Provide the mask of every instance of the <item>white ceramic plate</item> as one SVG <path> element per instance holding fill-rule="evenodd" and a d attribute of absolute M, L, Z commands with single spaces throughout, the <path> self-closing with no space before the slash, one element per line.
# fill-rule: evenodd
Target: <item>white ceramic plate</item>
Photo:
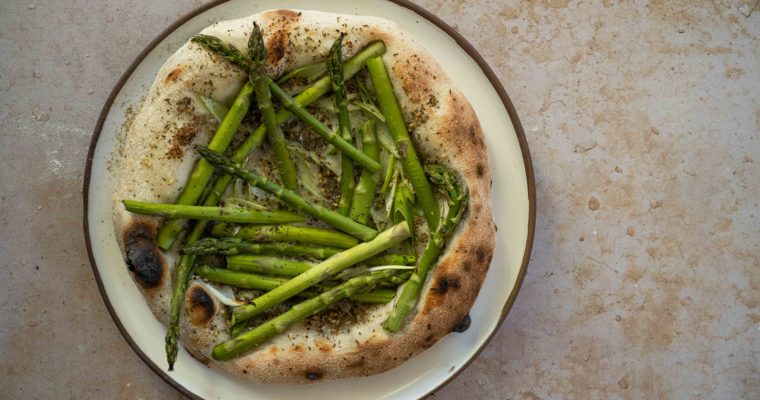
<path fill-rule="evenodd" d="M 103 110 L 91 143 L 84 185 L 85 231 L 91 262 L 104 299 L 116 323 L 128 342 L 147 364 L 172 385 L 190 397 L 213 399 L 290 398 L 295 399 L 418 398 L 444 385 L 473 360 L 496 330 L 511 306 L 525 272 L 532 243 L 535 218 L 535 192 L 528 148 L 516 114 L 506 94 L 490 69 L 472 47 L 458 34 L 435 17 L 411 3 L 380 0 L 356 2 L 325 0 L 318 3 L 306 0 L 232 0 L 208 5 L 183 18 L 161 35 L 139 56 L 114 89 Z M 136 104 L 148 90 L 159 69 L 167 58 L 192 36 L 214 22 L 242 17 L 273 8 L 298 8 L 351 14 L 376 16 L 396 21 L 427 49 L 448 73 L 476 110 L 485 134 L 494 181 L 493 201 L 498 229 L 496 250 L 486 281 L 471 312 L 473 323 L 465 333 L 448 335 L 422 354 L 385 373 L 365 378 L 355 378 L 304 386 L 294 385 L 257 385 L 208 368 L 181 349 L 174 373 L 167 371 L 164 349 L 165 327 L 153 317 L 139 290 L 129 275 L 115 239 L 111 216 L 113 180 L 105 167 L 116 145 L 116 134 L 124 122 L 127 108 Z"/>

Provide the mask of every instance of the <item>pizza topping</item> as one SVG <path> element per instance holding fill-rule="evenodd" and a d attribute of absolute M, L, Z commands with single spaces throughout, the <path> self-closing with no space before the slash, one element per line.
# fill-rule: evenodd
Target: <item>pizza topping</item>
<path fill-rule="evenodd" d="M 201 157 L 175 204 L 161 204 L 124 200 L 127 211 L 167 218 L 157 235 L 133 238 L 132 249 L 157 240 L 162 249 L 170 249 L 188 220 L 196 221 L 183 243 L 174 285 L 166 347 L 170 370 L 176 357 L 180 310 L 187 282 L 194 273 L 200 280 L 187 292 L 190 322 L 198 326 L 210 321 L 215 312 L 213 297 L 231 309 L 230 339 L 220 342 L 211 353 L 215 360 L 227 360 L 255 348 L 293 325 L 318 314 L 323 330 L 351 324 L 360 309 L 341 301 L 347 298 L 363 304 L 386 304 L 397 298 L 384 327 L 389 333 L 399 331 L 416 305 L 423 286 L 467 206 L 467 191 L 453 171 L 441 166 L 423 167 L 403 116 L 421 113 L 420 120 L 427 117 L 423 109 L 403 114 L 382 57 L 386 49 L 382 42 L 374 42 L 343 63 L 343 33 L 332 45 L 328 59 L 297 69 L 276 82 L 265 74 L 265 64 L 285 56 L 288 45 L 277 31 L 270 33 L 268 49 L 256 23 L 245 54 L 214 36 L 198 35 L 192 41 L 246 72 L 248 78 L 229 109 L 206 95 L 197 98 L 220 125 L 208 146 L 195 146 Z M 187 125 L 175 142 L 182 152 L 195 137 L 193 125 Z M 460 285 L 454 278 L 433 283 L 440 295 Z M 254 130 L 249 126 L 250 115 L 258 112 L 262 124 Z M 221 264 L 205 265 L 207 254 L 221 258 Z M 305 377 L 310 380 L 321 379 L 322 374 L 310 370 Z M 437 99 L 431 96 L 423 107 L 437 107 Z M 254 152 L 266 139 L 268 151 Z M 319 99 L 332 90 L 332 102 Z M 248 136 L 237 144 L 238 131 Z M 232 195 L 224 195 L 233 181 Z M 437 188 L 442 205 L 431 188 Z M 336 343 L 327 342 L 326 352 Z M 275 112 L 275 101 L 282 107 Z M 290 211 L 276 209 L 285 205 Z"/>

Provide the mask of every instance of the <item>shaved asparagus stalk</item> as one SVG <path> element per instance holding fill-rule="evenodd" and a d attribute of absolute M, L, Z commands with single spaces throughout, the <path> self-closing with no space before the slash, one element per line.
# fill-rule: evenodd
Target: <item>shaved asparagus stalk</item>
<path fill-rule="evenodd" d="M 405 173 L 411 183 L 419 205 L 422 209 L 431 232 L 435 231 L 440 221 L 440 210 L 429 183 L 426 177 L 408 131 L 385 65 L 381 57 L 377 57 L 369 59 L 367 65 L 381 109 L 386 119 L 386 124 L 392 136 L 400 154 Z"/>
<path fill-rule="evenodd" d="M 391 154 L 388 161 L 388 166 L 386 170 L 383 184 L 380 191 L 384 195 L 386 194 L 391 182 L 391 179 L 394 174 L 396 161 L 396 157 Z"/>
<path fill-rule="evenodd" d="M 306 221 L 305 217 L 291 212 L 283 211 L 272 211 L 250 210 L 232 207 L 222 207 L 194 206 L 170 204 L 153 203 L 149 203 L 131 200 L 122 200 L 126 210 L 132 212 L 147 215 L 153 215 L 171 218 L 182 218 L 198 220 L 217 221 L 240 223 L 267 224 L 293 223 Z"/>
<path fill-rule="evenodd" d="M 327 70 L 327 66 L 325 62 L 319 62 L 317 63 L 305 65 L 290 72 L 278 79 L 277 83 L 281 84 L 293 78 L 305 79 L 307 83 L 312 83 L 323 76 Z"/>
<path fill-rule="evenodd" d="M 249 108 L 253 89 L 252 85 L 246 83 L 239 92 L 232 106 L 217 130 L 208 146 L 211 150 L 224 152 L 232 140 Z M 187 183 L 175 203 L 182 205 L 194 205 L 203 194 L 214 170 L 212 166 L 206 160 L 200 159 L 191 173 Z M 157 237 L 157 243 L 162 249 L 167 250 L 171 247 L 177 235 L 183 230 L 186 220 L 182 219 L 170 219 L 160 228 Z"/>
<path fill-rule="evenodd" d="M 249 319 L 277 305 L 325 279 L 349 267 L 390 248 L 408 238 L 410 234 L 407 224 L 403 223 L 394 226 L 378 235 L 370 242 L 362 243 L 343 252 L 335 255 L 294 278 L 277 288 L 256 299 L 254 303 L 237 308 L 233 311 L 232 320 L 233 325 Z"/>
<path fill-rule="evenodd" d="M 431 236 L 425 247 L 414 272 L 410 278 L 403 286 L 389 317 L 384 323 L 384 328 L 391 332 L 398 332 L 416 304 L 423 285 L 427 278 L 428 273 L 432 269 L 444 247 L 447 239 L 456 227 L 467 205 L 468 197 L 466 186 L 460 184 L 453 172 L 440 167 L 430 170 L 431 179 L 444 189 L 448 198 L 448 211 L 446 216 L 435 232 Z"/>
<path fill-rule="evenodd" d="M 250 63 L 249 78 L 255 90 L 257 106 L 262 115 L 270 145 L 274 154 L 282 185 L 287 189 L 295 190 L 297 186 L 297 175 L 295 165 L 289 154 L 284 134 L 277 120 L 276 114 L 271 99 L 271 94 L 267 85 L 267 79 L 264 72 L 267 58 L 267 52 L 259 26 L 255 21 L 248 43 L 248 55 Z"/>
<path fill-rule="evenodd" d="M 319 228 L 306 226 L 284 225 L 263 226 L 249 225 L 240 227 L 240 226 L 223 223 L 215 225 L 212 230 L 211 235 L 217 237 L 234 237 L 252 241 L 274 242 L 285 241 L 338 247 L 339 248 L 349 248 L 358 244 L 358 240 L 354 237 L 336 230 Z"/>
<path fill-rule="evenodd" d="M 339 127 L 339 131 L 342 138 L 350 143 L 352 141 L 351 126 L 348 110 L 348 104 L 345 93 L 344 82 L 344 76 L 341 62 L 342 42 L 344 35 L 342 32 L 334 42 L 331 48 L 328 60 L 328 71 L 331 79 L 334 99 L 334 105 L 337 111 Z M 354 190 L 354 168 L 351 159 L 345 154 L 341 154 L 340 195 L 338 206 L 338 212 L 343 215 L 348 215 L 351 207 Z M 367 224 L 366 220 L 362 223 Z"/>
<path fill-rule="evenodd" d="M 250 184 L 258 187 L 270 193 L 285 203 L 299 211 L 309 215 L 364 241 L 370 240 L 377 235 L 377 231 L 340 214 L 319 205 L 312 204 L 295 192 L 284 188 L 277 184 L 244 168 L 239 164 L 208 148 L 196 147 L 200 154 L 214 166 L 221 169 L 227 173 L 235 175 L 243 179 Z"/>
<path fill-rule="evenodd" d="M 374 198 L 378 182 L 378 174 L 366 170 L 363 171 L 355 190 L 349 216 L 356 221 L 366 225 L 369 220 L 371 204 Z M 362 146 L 365 153 L 375 161 L 379 161 L 379 151 L 375 129 L 375 122 L 369 119 L 361 128 Z"/>
<path fill-rule="evenodd" d="M 217 122 L 221 123 L 226 115 L 229 111 L 229 108 L 218 102 L 212 98 L 207 96 L 200 96 L 200 99 L 206 109 L 213 115 Z"/>
<path fill-rule="evenodd" d="M 212 357 L 217 360 L 228 360 L 242 353 L 287 330 L 293 323 L 303 320 L 324 310 L 338 301 L 359 293 L 366 292 L 379 285 L 389 277 L 397 272 L 392 270 L 385 270 L 352 279 L 330 290 L 294 306 L 288 311 L 241 335 L 214 347 Z"/>

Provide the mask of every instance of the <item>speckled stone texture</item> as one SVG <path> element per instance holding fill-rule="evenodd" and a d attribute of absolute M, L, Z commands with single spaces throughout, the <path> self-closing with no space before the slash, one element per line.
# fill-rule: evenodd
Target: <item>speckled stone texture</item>
<path fill-rule="evenodd" d="M 760 399 L 760 207 L 760 0 L 678 1 L 476 1 L 418 2 L 462 32 L 490 63 L 515 103 L 533 153 L 538 199 L 538 218 L 533 256 L 523 287 L 506 321 L 487 348 L 464 373 L 432 397 L 438 399 L 628 399 L 651 398 L 698 399 Z M 203 1 L 48 1 L 0 2 L 0 222 L 5 227 L 0 235 L 0 398 L 182 398 L 135 355 L 116 329 L 98 293 L 87 258 L 82 233 L 81 186 L 88 142 L 100 108 L 116 80 L 143 47 L 168 25 Z"/>

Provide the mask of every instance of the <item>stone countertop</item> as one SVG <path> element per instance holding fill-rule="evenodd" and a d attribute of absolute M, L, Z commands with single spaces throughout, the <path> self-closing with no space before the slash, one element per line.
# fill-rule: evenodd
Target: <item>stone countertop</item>
<path fill-rule="evenodd" d="M 499 2 L 484 0 L 442 2 L 425 0 L 417 2 L 458 29 L 481 53 L 501 79 L 520 116 L 532 151 L 537 187 L 538 213 L 533 257 L 515 305 L 491 343 L 467 370 L 432 397 L 437 399 L 660 398 L 760 398 L 760 71 L 760 0 L 687 1 L 579 1 L 557 0 Z M 181 398 L 179 394 L 144 365 L 119 334 L 99 295 L 87 257 L 82 232 L 82 180 L 87 148 L 100 108 L 122 72 L 159 32 L 203 1 L 152 2 L 144 0 L 90 2 L 81 0 L 42 1 L 3 1 L 0 8 L 0 220 L 5 228 L 0 235 L 0 386 L 8 398 Z"/>

